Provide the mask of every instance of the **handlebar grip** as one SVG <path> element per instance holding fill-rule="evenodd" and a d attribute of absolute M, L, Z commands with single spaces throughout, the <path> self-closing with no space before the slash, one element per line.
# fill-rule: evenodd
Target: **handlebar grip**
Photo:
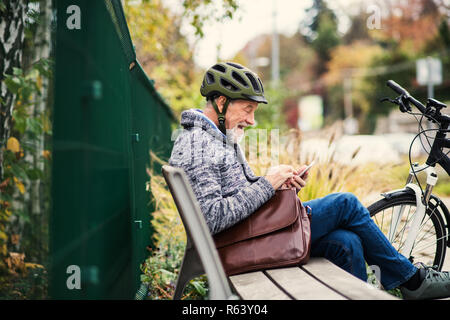
<path fill-rule="evenodd" d="M 409 95 L 408 91 L 407 91 L 394 81 L 392 80 L 388 80 L 386 83 L 386 85 L 396 92 L 396 93 L 401 95 L 405 95 L 409 96 Z"/>

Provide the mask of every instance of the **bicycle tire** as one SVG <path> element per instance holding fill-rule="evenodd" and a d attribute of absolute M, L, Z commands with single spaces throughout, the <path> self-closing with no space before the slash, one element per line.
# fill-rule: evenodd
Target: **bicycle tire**
<path fill-rule="evenodd" d="M 429 251 L 435 251 L 432 253 L 426 251 L 420 253 L 419 249 L 424 251 L 415 243 L 413 250 L 408 258 L 412 262 L 423 262 L 428 265 L 429 265 L 432 259 L 432 265 L 439 271 L 441 270 L 445 259 L 448 237 L 446 228 L 443 217 L 442 209 L 439 210 L 439 206 L 430 203 L 426 211 L 426 215 L 422 223 L 421 228 L 426 224 L 430 225 L 429 230 L 425 231 L 425 234 L 422 238 L 426 236 L 433 237 L 433 231 L 435 235 L 435 247 L 430 249 L 426 248 Z M 393 212 L 393 207 L 402 205 L 410 207 L 409 212 L 403 227 L 400 229 L 399 233 L 403 230 L 407 230 L 411 208 L 412 207 L 416 207 L 416 198 L 414 194 L 400 194 L 398 195 L 393 195 L 388 198 L 384 198 L 374 203 L 368 207 L 371 216 L 383 232 L 386 234 L 384 230 L 384 213 L 382 218 L 381 227 L 377 215 L 379 215 L 387 210 L 392 209 L 390 212 Z M 401 247 L 401 241 L 404 235 L 405 231 L 403 231 L 402 237 L 398 243 L 396 243 L 397 236 L 394 233 L 394 240 L 392 244 L 398 251 Z M 434 244 L 427 244 L 427 246 L 431 246 Z M 420 239 L 420 235 L 416 238 Z M 430 243 L 434 242 L 430 239 Z M 430 255 L 434 255 L 434 257 L 430 257 Z"/>

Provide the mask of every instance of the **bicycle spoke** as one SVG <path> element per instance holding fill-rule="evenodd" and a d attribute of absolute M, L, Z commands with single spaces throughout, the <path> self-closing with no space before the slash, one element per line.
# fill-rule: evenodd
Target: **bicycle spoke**
<path fill-rule="evenodd" d="M 408 213 L 407 217 L 403 226 L 398 232 L 395 238 L 394 239 L 393 244 L 398 238 L 401 232 L 402 235 L 400 240 L 399 243 L 403 243 L 403 236 L 405 232 L 408 225 L 409 220 L 410 212 L 412 206 L 410 206 L 410 209 Z"/>
<path fill-rule="evenodd" d="M 445 235 L 436 239 L 436 243 L 433 243 L 428 245 L 424 247 L 420 247 L 420 250 L 422 250 L 429 247 L 429 246 L 434 245 L 438 242 L 437 241 L 441 240 L 447 237 L 447 235 Z"/>
<path fill-rule="evenodd" d="M 403 239 L 403 238 L 406 228 L 407 225 L 409 220 L 410 212 L 412 207 L 410 204 L 410 208 L 408 212 L 408 213 L 404 226 L 399 232 L 400 233 L 403 229 L 402 235 L 400 241 L 401 244 Z"/>
<path fill-rule="evenodd" d="M 421 225 L 417 236 L 412 249 L 411 251 L 412 253 L 416 244 L 421 242 L 431 229 L 435 227 L 431 224 L 429 227 L 428 231 L 422 233 L 425 234 L 419 240 L 418 238 L 421 233 L 419 232 L 423 231 L 423 229 L 425 225 Z M 402 243 L 399 248 L 399 252 L 403 247 L 404 243 Z M 431 237 L 436 235 L 435 233 L 431 233 L 433 234 L 427 238 L 426 239 L 430 238 Z"/>
<path fill-rule="evenodd" d="M 429 228 L 426 233 L 425 231 L 424 233 L 424 237 L 423 235 L 421 239 L 418 239 L 417 243 L 418 242 L 419 242 L 424 239 L 425 236 L 429 233 L 430 233 L 429 231 L 433 228 L 435 227 L 432 225 L 431 224 Z M 432 232 L 431 231 L 431 236 L 435 236 L 437 234 Z M 428 239 L 430 237 L 429 235 Z"/>
<path fill-rule="evenodd" d="M 375 216 L 371 217 L 375 220 L 375 223 L 379 226 L 378 218 L 376 214 Z M 384 209 L 382 212 L 382 215 L 384 215 Z M 380 226 L 381 231 L 382 230 L 382 226 Z"/>
<path fill-rule="evenodd" d="M 409 219 L 411 212 L 412 205 L 410 207 L 405 223 L 401 229 L 397 234 L 393 242 L 395 242 L 398 238 L 400 234 L 401 232 L 402 234 L 399 243 L 403 243 L 403 237 L 409 222 L 410 222 Z M 426 220 L 422 222 L 422 223 L 419 230 L 419 234 L 427 224 L 429 221 L 431 222 L 431 215 L 435 215 L 435 211 L 436 209 L 435 207 L 429 216 L 428 213 L 426 216 Z M 433 225 L 431 224 L 430 229 L 433 228 Z M 418 241 L 414 242 L 417 243 Z"/>
<path fill-rule="evenodd" d="M 415 248 L 415 246 L 423 240 L 426 240 L 432 237 L 435 238 L 436 234 L 431 233 L 431 235 L 426 238 L 425 237 L 434 226 L 432 224 L 427 231 L 428 232 L 424 232 L 423 236 L 421 238 L 414 242 L 413 246 L 412 251 L 413 252 Z M 436 241 L 434 241 L 433 243 L 432 241 L 432 245 L 436 243 Z"/>
<path fill-rule="evenodd" d="M 417 243 L 419 243 L 423 240 L 426 240 L 432 237 L 436 236 L 436 233 L 431 232 L 431 235 L 429 236 L 425 239 L 425 237 L 429 232 L 432 229 L 434 229 L 434 227 L 431 221 L 431 216 L 435 214 L 435 212 L 436 208 L 434 208 L 432 212 L 428 215 L 427 213 L 427 219 L 420 227 L 418 235 L 422 230 L 423 232 L 423 229 L 427 223 L 429 221 L 430 221 L 429 228 L 425 233 L 424 231 L 422 238 L 419 239 L 415 241 L 415 242 L 413 245 L 413 250 Z M 436 243 L 439 240 L 435 240 Z"/>

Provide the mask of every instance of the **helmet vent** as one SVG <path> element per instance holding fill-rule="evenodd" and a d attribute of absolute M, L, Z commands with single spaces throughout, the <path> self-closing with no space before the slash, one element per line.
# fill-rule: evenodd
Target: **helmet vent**
<path fill-rule="evenodd" d="M 264 88 L 262 83 L 260 79 L 258 78 L 259 83 L 262 90 L 262 93 L 264 93 Z"/>
<path fill-rule="evenodd" d="M 235 92 L 239 90 L 237 87 L 228 81 L 222 78 L 220 80 L 221 85 L 225 88 L 231 91 Z"/>
<path fill-rule="evenodd" d="M 236 63 L 228 62 L 225 63 L 227 64 L 234 67 L 238 69 L 244 69 L 244 67 Z"/>
<path fill-rule="evenodd" d="M 242 86 L 246 87 L 250 86 L 248 84 L 237 72 L 233 71 L 232 70 L 231 76 L 232 74 L 233 79 L 240 83 Z"/>
<path fill-rule="evenodd" d="M 211 68 L 220 72 L 225 73 L 226 69 L 224 66 L 217 64 L 215 65 Z"/>
<path fill-rule="evenodd" d="M 209 72 L 207 72 L 206 75 L 206 80 L 207 84 L 213 84 L 215 81 L 213 74 Z"/>
<path fill-rule="evenodd" d="M 247 76 L 251 83 L 253 88 L 255 91 L 256 92 L 261 92 L 261 91 L 255 78 L 251 73 L 247 72 L 244 74 Z"/>

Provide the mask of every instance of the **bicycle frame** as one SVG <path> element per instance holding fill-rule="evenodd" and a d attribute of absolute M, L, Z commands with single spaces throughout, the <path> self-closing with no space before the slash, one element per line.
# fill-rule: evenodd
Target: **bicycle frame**
<path fill-rule="evenodd" d="M 435 164 L 439 163 L 450 176 L 450 161 L 448 157 L 441 149 L 445 147 L 450 147 L 450 142 L 445 138 L 446 132 L 438 131 L 432 146 L 429 156 L 424 164 L 420 165 L 416 163 L 410 168 L 409 175 L 407 179 L 405 187 L 402 189 L 394 190 L 383 194 L 384 197 L 399 192 L 412 191 L 416 197 L 416 210 L 404 245 L 400 252 L 408 258 L 413 250 L 415 240 L 420 230 L 420 226 L 426 214 L 426 210 L 434 187 L 438 181 L 438 177 L 436 173 Z M 391 243 L 393 242 L 398 225 L 402 218 L 404 211 L 404 206 L 395 207 L 387 236 Z M 416 175 L 424 170 L 427 178 L 425 191 L 422 190 L 417 183 L 413 181 Z M 449 221 L 446 212 L 444 212 L 446 221 Z M 449 227 L 447 223 L 447 231 Z"/>
<path fill-rule="evenodd" d="M 435 168 L 437 162 L 450 176 L 450 160 L 446 153 L 443 152 L 443 148 L 450 148 L 450 139 L 446 139 L 446 133 L 449 132 L 450 117 L 440 112 L 441 109 L 446 107 L 445 104 L 433 99 L 428 99 L 426 107 L 412 96 L 404 89 L 394 81 L 390 80 L 385 84 L 400 95 L 397 99 L 389 101 L 399 105 L 402 112 L 406 112 L 411 110 L 409 103 L 414 104 L 428 120 L 439 123 L 440 128 L 438 129 L 425 164 L 420 166 L 416 163 L 411 167 L 405 188 L 389 192 L 382 195 L 386 198 L 399 192 L 415 193 L 416 203 L 416 210 L 412 220 L 406 240 L 400 251 L 405 257 L 410 257 L 422 223 L 424 220 L 429 203 L 430 198 L 438 200 L 437 206 L 441 207 L 445 218 L 447 233 L 446 237 L 450 232 L 449 221 L 450 223 L 449 213 L 445 205 L 436 197 L 432 195 L 432 191 L 438 180 Z M 391 243 L 394 241 L 396 230 L 402 218 L 405 205 L 402 205 L 395 208 L 393 214 L 387 237 Z M 422 190 L 418 181 L 412 181 L 417 177 L 417 173 L 425 171 L 427 178 L 425 191 Z M 446 246 L 450 246 L 448 242 Z"/>
<path fill-rule="evenodd" d="M 441 126 L 442 131 L 438 131 L 436 135 L 426 163 L 428 165 L 433 166 L 437 163 L 446 171 L 449 176 L 450 174 L 450 160 L 448 156 L 442 151 L 442 148 L 450 148 L 450 140 L 446 138 L 446 131 L 450 123 L 444 122 Z"/>

